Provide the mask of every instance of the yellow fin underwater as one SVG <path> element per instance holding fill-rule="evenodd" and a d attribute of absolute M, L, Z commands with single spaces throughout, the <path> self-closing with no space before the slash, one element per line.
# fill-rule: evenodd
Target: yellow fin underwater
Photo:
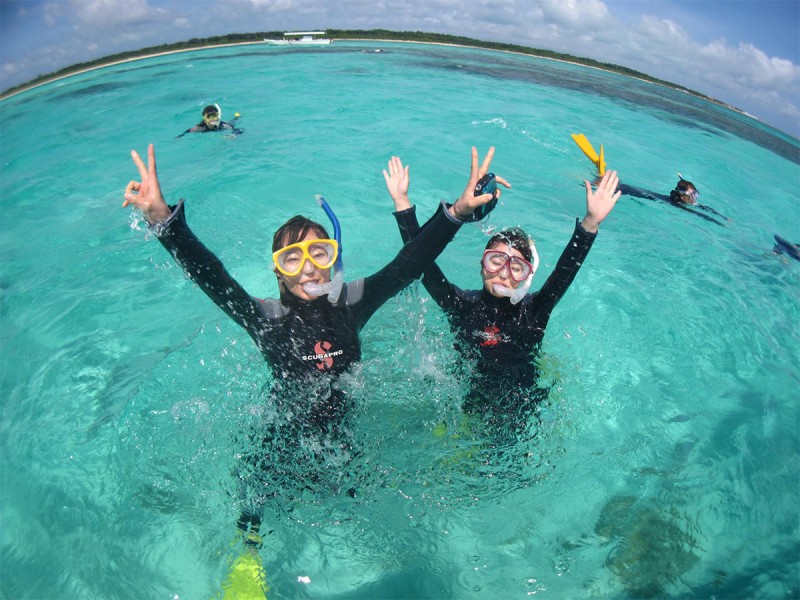
<path fill-rule="evenodd" d="M 245 550 L 232 561 L 225 580 L 222 585 L 222 595 L 218 595 L 212 600 L 267 600 L 267 593 L 269 589 L 266 579 L 266 574 L 257 547 L 261 544 L 261 539 L 257 532 L 252 531 L 245 534 Z M 238 533 L 234 543 L 241 541 L 241 533 Z"/>

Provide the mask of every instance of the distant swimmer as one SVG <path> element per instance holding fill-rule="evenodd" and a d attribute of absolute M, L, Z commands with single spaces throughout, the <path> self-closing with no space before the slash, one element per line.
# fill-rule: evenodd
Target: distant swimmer
<path fill-rule="evenodd" d="M 667 195 L 624 184 L 619 184 L 618 189 L 624 195 L 646 199 L 666 202 L 676 207 L 696 215 L 723 227 L 724 223 L 704 213 L 711 213 L 724 220 L 730 220 L 711 207 L 706 205 L 698 204 L 697 200 L 700 194 L 695 185 L 678 174 L 679 180 L 674 189 Z M 573 139 L 590 160 L 597 167 L 599 177 L 604 174 L 606 166 L 604 158 L 604 150 L 602 144 L 598 155 L 584 134 L 572 134 Z"/>
<path fill-rule="evenodd" d="M 774 235 L 774 239 L 776 243 L 772 251 L 776 254 L 786 254 L 795 260 L 800 261 L 800 244 L 791 243 L 778 235 Z"/>
<path fill-rule="evenodd" d="M 657 200 L 666 202 L 681 209 L 694 214 L 704 219 L 724 227 L 724 223 L 712 217 L 698 211 L 697 209 L 713 214 L 727 221 L 729 219 L 711 207 L 706 205 L 698 204 L 697 199 L 700 193 L 692 182 L 686 180 L 679 176 L 679 180 L 675 187 L 668 196 L 628 185 L 624 184 L 620 184 L 618 189 L 625 195 L 653 200 Z"/>
<path fill-rule="evenodd" d="M 218 104 L 207 105 L 203 110 L 201 122 L 185 131 L 177 137 L 181 137 L 188 133 L 200 133 L 221 131 L 233 134 L 240 134 L 245 131 L 237 127 L 236 122 L 240 116 L 237 112 L 231 122 L 221 121 L 222 111 Z"/>

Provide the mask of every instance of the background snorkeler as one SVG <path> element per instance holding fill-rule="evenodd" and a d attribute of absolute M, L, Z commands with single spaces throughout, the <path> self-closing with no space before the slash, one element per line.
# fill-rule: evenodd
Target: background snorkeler
<path fill-rule="evenodd" d="M 203 109 L 200 122 L 177 136 L 178 138 L 182 137 L 188 133 L 200 133 L 220 131 L 226 132 L 237 135 L 243 133 L 244 130 L 236 127 L 236 122 L 240 116 L 237 112 L 231 122 L 221 121 L 222 111 L 218 104 L 214 104 L 207 106 Z"/>
<path fill-rule="evenodd" d="M 700 193 L 692 182 L 686 180 L 678 173 L 679 180 L 674 189 L 667 195 L 636 187 L 623 184 L 618 185 L 619 191 L 624 195 L 651 200 L 662 201 L 666 202 L 681 209 L 694 214 L 708 221 L 724 226 L 723 223 L 695 209 L 711 213 L 725 220 L 730 220 L 711 207 L 697 203 Z M 599 155 L 584 134 L 572 134 L 572 138 L 585 155 L 597 168 L 598 175 L 594 183 L 597 184 L 606 171 L 606 166 L 603 145 L 600 145 Z"/>

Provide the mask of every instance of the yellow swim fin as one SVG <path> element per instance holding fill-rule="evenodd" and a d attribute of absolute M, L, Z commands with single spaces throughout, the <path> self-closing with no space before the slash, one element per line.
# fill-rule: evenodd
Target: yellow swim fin
<path fill-rule="evenodd" d="M 584 134 L 572 134 L 572 137 L 575 142 L 593 164 L 597 167 L 599 175 L 603 175 L 606 167 L 603 154 L 603 148 L 601 144 L 601 152 L 599 156 L 596 151 Z"/>
<path fill-rule="evenodd" d="M 605 174 L 606 168 L 606 164 L 604 158 L 604 149 L 602 143 L 600 146 L 600 152 L 597 164 L 598 172 L 599 175 L 602 176 Z"/>
<path fill-rule="evenodd" d="M 258 553 L 252 549 L 248 549 L 235 559 L 232 563 L 225 581 L 222 585 L 223 594 L 221 600 L 266 600 L 269 587 L 266 581 L 266 575 Z"/>

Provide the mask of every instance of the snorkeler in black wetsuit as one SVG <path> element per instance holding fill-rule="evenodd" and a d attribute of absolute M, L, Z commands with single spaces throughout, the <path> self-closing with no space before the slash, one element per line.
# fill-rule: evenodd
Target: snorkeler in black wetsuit
<path fill-rule="evenodd" d="M 695 209 L 711 213 L 725 220 L 729 219 L 711 207 L 697 203 L 697 199 L 700 194 L 692 182 L 686 180 L 681 177 L 675 187 L 668 196 L 624 184 L 620 184 L 618 188 L 622 195 L 626 195 L 651 200 L 664 201 L 683 210 L 694 214 L 706 220 L 722 226 L 725 224 L 710 216 L 702 213 Z"/>
<path fill-rule="evenodd" d="M 217 104 L 207 106 L 203 109 L 201 122 L 188 129 L 176 137 L 180 138 L 189 133 L 222 132 L 226 132 L 236 135 L 243 133 L 244 130 L 236 127 L 235 122 L 239 118 L 238 113 L 231 122 L 221 121 L 221 110 Z"/>
<path fill-rule="evenodd" d="M 724 226 L 721 222 L 695 209 L 711 213 L 727 221 L 727 218 L 709 206 L 697 204 L 697 199 L 700 194 L 692 182 L 686 180 L 678 173 L 679 180 L 674 189 L 667 195 L 660 194 L 636 187 L 620 184 L 618 188 L 622 195 L 626 195 L 650 200 L 663 201 L 700 217 L 708 221 Z M 599 155 L 584 134 L 572 134 L 572 138 L 585 155 L 596 166 L 598 175 L 596 182 L 603 176 L 606 170 L 606 166 L 603 146 L 601 144 Z"/>
<path fill-rule="evenodd" d="M 539 399 L 534 387 L 538 378 L 538 371 L 533 361 L 542 341 L 552 310 L 571 284 L 593 243 L 600 223 L 605 219 L 619 197 L 616 172 L 609 172 L 599 183 L 595 192 L 586 181 L 587 212 L 582 222 L 578 223 L 553 272 L 539 292 L 527 293 L 538 263 L 535 247 L 521 228 L 511 228 L 494 235 L 486 246 L 481 272 L 484 284 L 482 290 L 463 290 L 450 283 L 435 262 L 426 268 L 422 282 L 426 289 L 445 313 L 457 339 L 458 351 L 477 357 L 476 373 L 472 383 L 472 390 L 463 407 L 468 412 L 517 415 L 521 420 Z M 403 241 L 414 240 L 420 229 L 408 196 L 408 170 L 397 157 L 392 157 L 384 176 L 396 210 L 395 214 Z M 497 178 L 497 182 L 510 187 L 504 180 Z"/>
<path fill-rule="evenodd" d="M 335 387 L 338 377 L 361 358 L 359 332 L 378 308 L 422 273 L 453 237 L 463 221 L 493 198 L 488 194 L 477 197 L 472 194 L 479 172 L 477 150 L 473 148 L 470 180 L 465 191 L 453 206 L 440 208 L 410 244 L 405 245 L 396 258 L 375 274 L 344 284 L 339 254 L 341 250 L 338 239 L 331 239 L 322 226 L 301 216 L 294 217 L 277 230 L 273 238 L 274 266 L 280 290 L 280 298 L 263 300 L 252 297 L 227 272 L 218 258 L 199 241 L 186 223 L 183 201 L 171 209 L 164 200 L 157 177 L 153 144 L 148 147 L 148 166 L 134 150 L 132 156 L 142 181 L 131 181 L 126 188 L 124 206 L 133 205 L 141 210 L 159 240 L 193 281 L 253 339 L 273 372 L 276 404 L 280 413 L 271 428 L 285 425 L 295 437 L 332 434 L 337 439 L 348 414 L 349 400 Z M 247 514 L 239 521 L 242 529 L 258 530 L 258 514 Z M 322 199 L 323 205 L 338 233 L 338 222 Z M 490 150 L 481 168 L 488 168 L 495 149 Z M 273 456 L 249 459 L 260 464 L 269 463 Z M 270 465 L 259 471 L 262 478 Z"/>

